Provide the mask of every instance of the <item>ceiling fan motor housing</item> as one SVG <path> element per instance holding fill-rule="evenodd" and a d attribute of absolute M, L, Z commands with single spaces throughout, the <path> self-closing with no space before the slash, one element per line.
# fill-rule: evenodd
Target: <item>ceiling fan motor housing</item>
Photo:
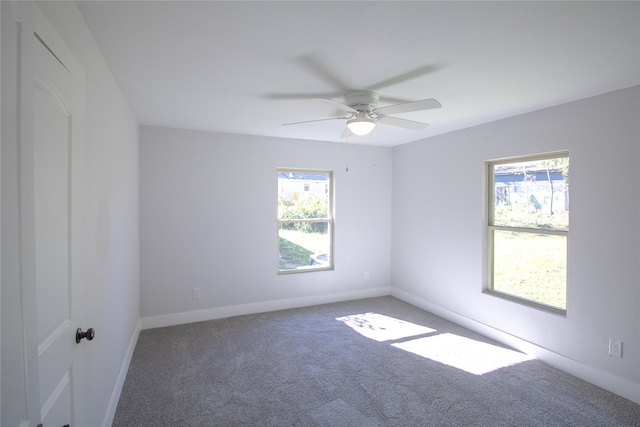
<path fill-rule="evenodd" d="M 361 112 L 365 111 L 370 112 L 376 109 L 379 98 L 379 95 L 373 91 L 365 90 L 360 90 L 358 91 L 353 91 L 349 92 L 344 95 L 345 104 L 350 107 Z"/>

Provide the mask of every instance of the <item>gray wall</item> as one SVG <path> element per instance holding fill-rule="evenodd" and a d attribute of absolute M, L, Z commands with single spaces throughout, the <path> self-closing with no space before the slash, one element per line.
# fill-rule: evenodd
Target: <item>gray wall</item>
<path fill-rule="evenodd" d="M 146 317 L 275 301 L 295 300 L 313 303 L 315 297 L 351 293 L 357 298 L 360 292 L 381 288 L 387 293 L 390 280 L 391 213 L 391 149 L 349 145 L 349 172 L 345 172 L 346 148 L 344 144 L 277 139 L 141 126 L 140 228 L 141 238 L 141 316 Z M 278 167 L 309 168 L 334 170 L 335 187 L 335 270 L 301 274 L 277 275 L 277 171 Z M 192 287 L 201 287 L 201 299 L 193 300 L 191 292 Z M 365 271 L 370 273 L 369 281 L 362 278 Z"/>
<path fill-rule="evenodd" d="M 639 272 L 640 236 L 640 126 L 640 89 L 636 87 L 400 146 L 393 148 L 393 206 L 392 287 L 422 301 L 516 337 L 591 369 L 630 382 L 628 390 L 640 402 L 640 276 Z M 482 293 L 486 280 L 486 161 L 507 157 L 556 151 L 568 149 L 570 156 L 571 203 L 568 260 L 567 316 L 559 316 Z M 608 338 L 624 342 L 623 359 L 608 357 Z"/>

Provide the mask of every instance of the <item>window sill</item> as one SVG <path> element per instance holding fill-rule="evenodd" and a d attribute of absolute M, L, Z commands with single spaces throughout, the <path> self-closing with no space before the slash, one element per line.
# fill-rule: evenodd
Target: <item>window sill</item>
<path fill-rule="evenodd" d="M 567 310 L 535 301 L 513 295 L 490 289 L 485 289 L 482 293 L 492 296 L 522 305 L 539 310 L 552 314 L 558 315 L 563 317 L 567 317 Z"/>

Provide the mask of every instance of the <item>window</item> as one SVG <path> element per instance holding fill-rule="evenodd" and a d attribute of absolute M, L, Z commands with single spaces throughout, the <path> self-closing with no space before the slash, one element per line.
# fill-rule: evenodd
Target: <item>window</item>
<path fill-rule="evenodd" d="M 566 313 L 567 244 L 569 225 L 569 153 L 556 153 L 548 155 L 489 162 L 489 213 L 488 217 L 489 269 L 488 291 L 493 294 L 542 307 L 558 313 Z"/>
<path fill-rule="evenodd" d="M 333 269 L 333 236 L 332 171 L 283 169 L 277 169 L 278 185 L 278 270 L 279 274 Z"/>

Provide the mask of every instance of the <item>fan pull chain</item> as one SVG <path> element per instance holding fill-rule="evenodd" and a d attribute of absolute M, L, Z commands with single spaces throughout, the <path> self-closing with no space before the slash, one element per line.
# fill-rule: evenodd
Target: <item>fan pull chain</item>
<path fill-rule="evenodd" d="M 348 172 L 349 172 L 349 137 L 347 137 L 346 140 L 346 167 L 345 171 Z"/>
<path fill-rule="evenodd" d="M 373 131 L 373 169 L 377 168 L 376 167 L 376 128 L 374 128 Z"/>

